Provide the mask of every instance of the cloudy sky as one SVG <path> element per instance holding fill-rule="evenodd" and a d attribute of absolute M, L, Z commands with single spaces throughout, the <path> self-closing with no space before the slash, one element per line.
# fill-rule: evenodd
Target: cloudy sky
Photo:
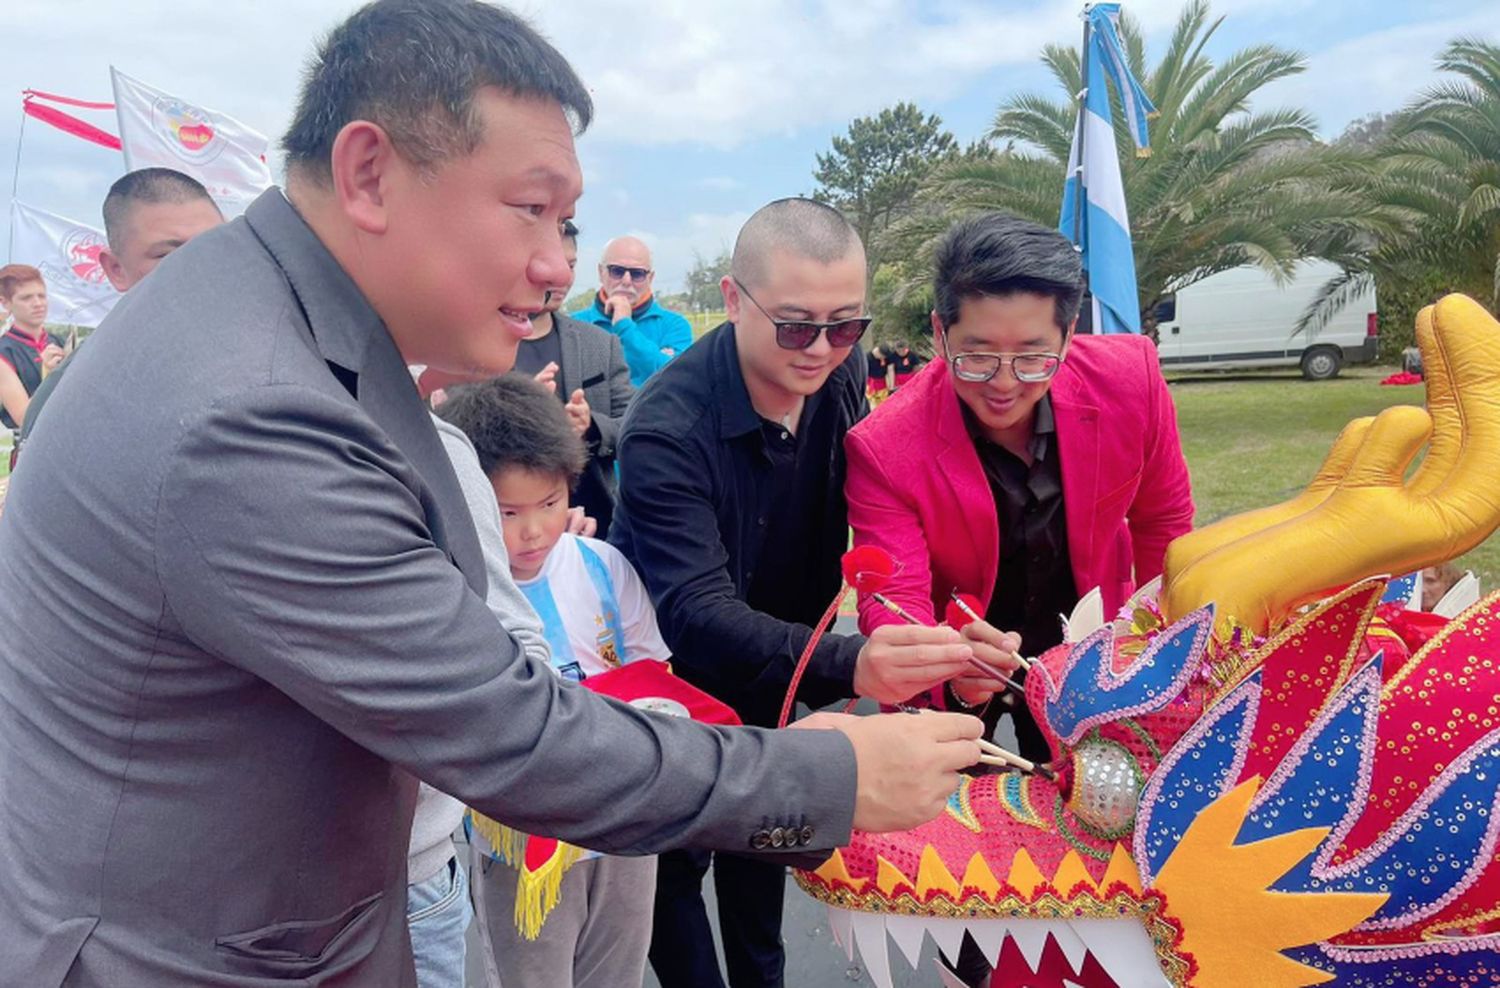
<path fill-rule="evenodd" d="M 1078 41 L 1080 2 L 1063 0 L 522 0 L 516 3 L 573 62 L 597 98 L 596 124 L 578 144 L 587 188 L 578 216 L 585 234 L 580 271 L 589 270 L 604 239 L 626 232 L 643 237 L 655 249 L 659 289 L 676 289 L 697 251 L 709 256 L 728 245 L 748 213 L 773 197 L 811 192 L 814 157 L 850 120 L 905 99 L 936 112 L 964 142 L 983 135 L 999 100 L 1018 91 L 1051 91 L 1053 83 L 1036 61 L 1042 44 Z M 110 100 L 109 64 L 167 92 L 232 115 L 268 135 L 279 136 L 289 119 L 301 65 L 318 37 L 358 5 L 352 0 L 7 0 L 0 91 L 11 94 L 12 109 L 0 109 L 0 175 L 10 180 L 17 153 L 20 91 L 29 88 L 100 101 Z M 1264 105 L 1296 105 L 1313 112 L 1328 137 L 1362 114 L 1397 108 L 1436 79 L 1431 57 L 1447 40 L 1465 33 L 1500 39 L 1492 0 L 1217 0 L 1214 11 L 1227 17 L 1209 52 L 1218 57 L 1250 44 L 1272 43 L 1304 52 L 1309 71 L 1267 89 Z M 124 168 L 120 156 L 32 122 L 26 126 L 16 193 L 23 202 L 95 225 L 103 192 Z M 1126 0 L 1125 6 L 1145 25 L 1152 61 L 1159 55 L 1179 9 L 1179 0 Z M 82 115 L 114 132 L 111 113 Z"/>

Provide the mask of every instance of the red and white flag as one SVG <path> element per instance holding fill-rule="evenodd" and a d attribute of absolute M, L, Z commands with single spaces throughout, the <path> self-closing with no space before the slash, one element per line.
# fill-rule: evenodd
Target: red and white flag
<path fill-rule="evenodd" d="M 127 171 L 148 167 L 166 167 L 186 173 L 203 183 L 228 219 L 241 214 L 254 198 L 274 183 L 267 161 L 269 139 L 230 116 L 189 103 L 134 79 L 110 67 L 121 140 Z"/>
<path fill-rule="evenodd" d="M 49 303 L 48 322 L 92 327 L 98 325 L 120 297 L 105 275 L 98 257 L 106 245 L 105 234 L 93 228 L 13 200 L 11 213 L 12 235 L 11 260 L 16 263 L 29 264 L 41 270 L 48 291 Z"/>

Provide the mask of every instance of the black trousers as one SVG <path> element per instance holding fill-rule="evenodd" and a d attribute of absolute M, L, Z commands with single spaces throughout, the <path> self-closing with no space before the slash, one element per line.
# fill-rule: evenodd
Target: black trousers
<path fill-rule="evenodd" d="M 784 865 L 729 854 L 694 851 L 672 851 L 659 855 L 652 938 L 648 957 L 662 988 L 725 988 L 702 895 L 702 880 L 712 861 L 719 919 L 730 988 L 784 988 L 785 954 L 781 934 L 786 872 Z"/>

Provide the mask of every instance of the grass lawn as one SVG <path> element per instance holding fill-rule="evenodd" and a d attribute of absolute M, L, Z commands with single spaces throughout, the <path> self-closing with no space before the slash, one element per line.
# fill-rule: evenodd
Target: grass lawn
<path fill-rule="evenodd" d="M 1396 403 L 1422 404 L 1424 392 L 1421 387 L 1380 387 L 1378 382 L 1391 368 L 1348 368 L 1340 378 L 1325 382 L 1305 382 L 1296 372 L 1281 374 L 1177 376 L 1169 379 L 1177 408 L 1185 453 L 1191 472 L 1199 526 L 1247 509 L 1271 505 L 1294 495 L 1313 476 L 1338 432 L 1353 418 L 1373 414 Z M 1500 584 L 1500 538 L 1494 538 L 1458 561 L 1460 567 L 1474 570 L 1486 592 Z"/>

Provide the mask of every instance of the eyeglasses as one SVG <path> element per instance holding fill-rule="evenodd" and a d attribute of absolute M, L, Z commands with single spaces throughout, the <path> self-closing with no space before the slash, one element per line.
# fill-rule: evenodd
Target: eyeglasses
<path fill-rule="evenodd" d="M 643 282 L 652 273 L 650 269 L 613 264 L 609 264 L 604 267 L 610 278 L 621 280 L 628 276 L 633 282 Z"/>
<path fill-rule="evenodd" d="M 1010 365 L 1012 373 L 1021 383 L 1038 383 L 1048 381 L 1056 374 L 1062 363 L 1061 355 L 1053 353 L 1035 353 L 1007 354 L 971 352 L 950 355 L 949 360 L 956 377 L 966 382 L 981 383 L 991 381 L 1006 363 Z"/>
<path fill-rule="evenodd" d="M 796 350 L 806 349 L 813 345 L 821 333 L 826 332 L 830 347 L 841 348 L 853 346 L 866 332 L 872 321 L 871 317 L 863 316 L 826 323 L 820 323 L 802 320 L 788 321 L 775 319 L 736 278 L 735 285 L 775 327 L 777 345 L 783 349 Z"/>

